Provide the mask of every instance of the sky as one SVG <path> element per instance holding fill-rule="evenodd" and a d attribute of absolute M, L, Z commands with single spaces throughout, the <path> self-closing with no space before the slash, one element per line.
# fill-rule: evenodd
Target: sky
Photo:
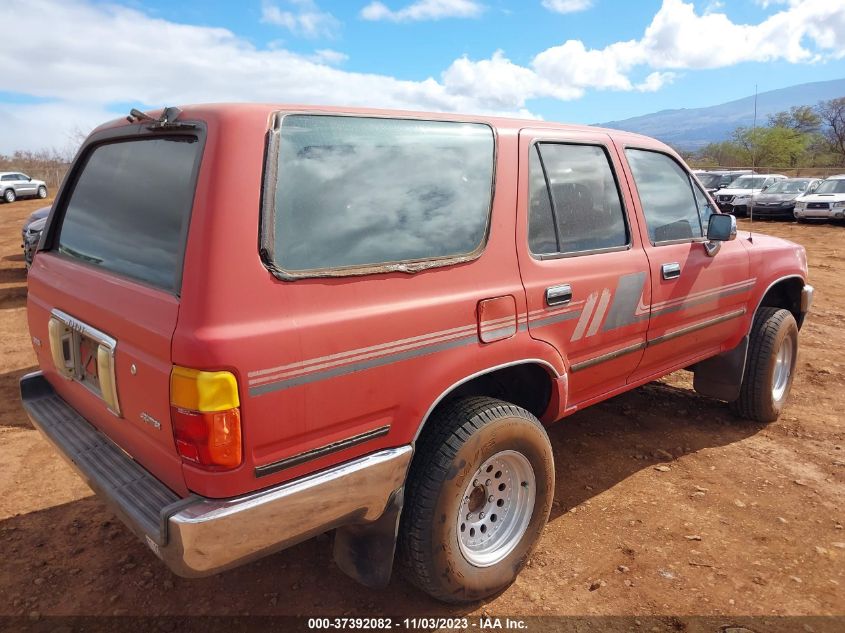
<path fill-rule="evenodd" d="M 142 109 L 181 104 L 232 101 L 361 106 L 432 111 L 498 114 L 586 124 L 618 120 L 661 110 L 714 105 L 760 92 L 804 83 L 845 77 L 845 0 L 211 0 L 111 0 L 0 0 L 0 151 L 73 148 L 80 134 L 135 107 Z"/>

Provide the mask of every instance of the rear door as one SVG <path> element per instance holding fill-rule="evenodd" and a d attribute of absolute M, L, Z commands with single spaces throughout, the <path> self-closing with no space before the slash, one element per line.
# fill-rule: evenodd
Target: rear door
<path fill-rule="evenodd" d="M 15 187 L 17 195 L 22 196 L 27 196 L 34 195 L 36 191 L 36 187 L 25 174 L 16 174 L 16 178 Z"/>
<path fill-rule="evenodd" d="M 185 488 L 170 426 L 169 381 L 171 370 L 171 341 L 178 314 L 184 249 L 202 143 L 196 131 L 187 134 L 138 132 L 138 126 L 125 126 L 122 132 L 107 132 L 90 145 L 76 164 L 50 218 L 47 239 L 29 274 L 28 316 L 31 335 L 41 368 L 58 393 L 92 423 L 178 493 Z"/>
<path fill-rule="evenodd" d="M 528 328 L 532 336 L 556 347 L 567 362 L 569 373 L 569 406 L 584 403 L 620 386 L 638 365 L 645 346 L 650 296 L 647 261 L 638 232 L 629 219 L 630 194 L 620 183 L 621 167 L 608 135 L 594 132 L 523 129 L 520 133 L 520 167 L 517 250 L 528 307 Z"/>

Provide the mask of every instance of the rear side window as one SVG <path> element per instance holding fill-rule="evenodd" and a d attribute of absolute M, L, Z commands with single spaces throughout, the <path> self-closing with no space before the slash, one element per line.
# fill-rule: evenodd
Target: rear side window
<path fill-rule="evenodd" d="M 174 293 L 179 293 L 183 252 L 195 186 L 195 169 L 200 156 L 199 143 L 194 137 L 154 138 L 110 143 L 98 146 L 89 155 L 68 200 L 58 238 L 58 249 L 60 253 L 110 271 Z"/>
<path fill-rule="evenodd" d="M 568 254 L 623 247 L 630 242 L 618 188 L 606 151 L 600 146 L 553 143 L 538 143 L 533 147 L 529 162 L 529 244 L 531 252 L 538 255 Z"/>
<path fill-rule="evenodd" d="M 468 256 L 480 250 L 486 238 L 493 183 L 494 140 L 492 130 L 483 124 L 314 115 L 288 115 L 283 118 L 280 132 L 272 246 L 275 266 L 290 272 L 350 268 Z"/>
<path fill-rule="evenodd" d="M 654 151 L 634 149 L 627 149 L 626 154 L 635 182 L 646 220 L 651 243 L 690 240 L 703 237 L 702 226 L 691 179 L 676 161 L 667 155 Z"/>

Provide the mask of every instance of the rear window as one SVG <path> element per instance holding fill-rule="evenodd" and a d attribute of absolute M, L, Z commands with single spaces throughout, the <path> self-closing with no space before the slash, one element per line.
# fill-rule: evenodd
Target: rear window
<path fill-rule="evenodd" d="M 177 294 L 180 288 L 183 252 L 195 186 L 195 169 L 200 153 L 200 143 L 193 137 L 152 138 L 110 143 L 98 146 L 90 153 L 69 197 L 58 237 L 58 250 L 62 254 Z"/>
<path fill-rule="evenodd" d="M 493 179 L 494 140 L 491 128 L 483 124 L 318 115 L 288 115 L 283 118 L 280 134 L 275 199 L 273 258 L 276 266 L 286 271 L 334 270 L 471 255 L 480 249 L 485 239 L 490 211 Z"/>

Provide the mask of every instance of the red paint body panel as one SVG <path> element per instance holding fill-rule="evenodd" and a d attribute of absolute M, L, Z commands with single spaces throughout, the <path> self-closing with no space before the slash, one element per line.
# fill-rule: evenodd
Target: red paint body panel
<path fill-rule="evenodd" d="M 89 421 L 110 437 L 177 493 L 188 493 L 181 470 L 181 461 L 175 453 L 169 415 L 170 347 L 179 309 L 177 298 L 163 292 L 96 270 L 91 267 L 51 253 L 41 253 L 31 269 L 28 278 L 28 322 L 31 335 L 43 343 L 35 348 L 39 364 L 58 393 Z M 49 348 L 48 322 L 51 310 L 56 307 L 119 340 L 115 360 L 116 374 L 123 417 L 119 418 L 107 410 L 102 401 L 78 383 L 64 379 L 55 372 Z M 141 411 L 161 422 L 158 430 L 141 420 Z M 134 364 L 136 373 L 130 371 Z"/>
<path fill-rule="evenodd" d="M 185 253 L 181 296 L 177 298 L 46 252 L 38 255 L 30 275 L 29 325 L 32 335 L 46 343 L 49 311 L 57 307 L 118 339 L 117 386 L 125 416 L 117 419 L 86 389 L 56 375 L 47 346 L 36 347 L 40 364 L 59 394 L 176 492 L 223 498 L 267 487 L 382 448 L 412 443 L 432 406 L 456 384 L 493 368 L 524 361 L 539 362 L 552 378 L 553 390 L 544 423 L 680 366 L 733 347 L 748 330 L 751 316 L 770 279 L 792 274 L 804 277 L 794 245 L 758 238 L 725 243 L 718 257 L 707 258 L 700 243 L 657 248 L 649 244 L 631 173 L 619 148 L 628 141 L 673 153 L 657 141 L 607 130 L 493 118 L 347 109 L 256 105 L 186 106 L 180 120 L 203 120 L 207 133 Z M 258 252 L 260 207 L 267 135 L 273 113 L 280 110 L 487 122 L 496 134 L 495 192 L 487 243 L 477 259 L 409 274 L 399 272 L 282 281 L 265 269 Z M 537 138 L 602 144 L 610 154 L 627 214 L 632 242 L 627 250 L 552 260 L 533 259 L 527 248 L 527 151 Z M 181 463 L 175 451 L 169 420 L 168 374 L 173 364 L 199 369 L 231 371 L 238 378 L 245 462 L 232 472 L 211 472 Z M 629 324 L 605 329 L 601 316 L 583 328 L 592 334 L 573 340 L 579 319 L 571 318 L 542 327 L 541 320 L 585 305 L 591 296 L 608 291 L 608 312 L 623 276 L 641 285 Z M 389 425 L 387 435 L 257 478 L 254 467 L 265 465 Z M 649 306 L 755 277 L 755 283 L 745 291 L 650 320 Z M 678 345 L 646 347 L 648 341 L 669 331 L 744 305 L 749 314 L 677 340 Z M 544 289 L 562 283 L 572 284 L 572 303 L 564 309 L 547 309 Z M 666 257 L 683 262 L 682 283 L 664 284 L 659 267 Z M 516 331 L 493 342 L 482 342 L 478 333 L 499 328 L 513 324 Z M 162 422 L 160 431 L 139 420 L 142 410 Z M 590 366 L 595 358 L 636 346 L 633 351 Z M 114 121 L 100 130 L 122 125 Z"/>

